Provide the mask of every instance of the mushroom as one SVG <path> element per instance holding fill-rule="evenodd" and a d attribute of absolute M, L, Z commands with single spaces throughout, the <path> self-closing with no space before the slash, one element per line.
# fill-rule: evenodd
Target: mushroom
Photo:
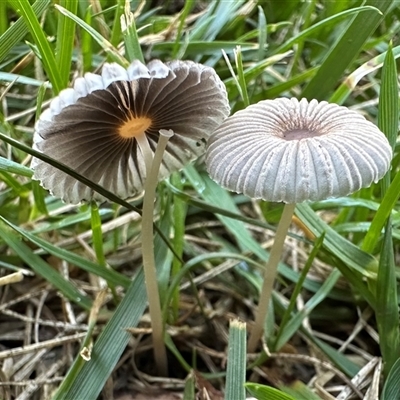
<path fill-rule="evenodd" d="M 222 123 L 211 136 L 207 146 L 205 162 L 211 178 L 226 189 L 254 198 L 274 202 L 284 202 L 285 206 L 277 229 L 276 236 L 265 271 L 264 280 L 254 327 L 249 338 L 249 351 L 254 351 L 262 332 L 274 281 L 285 238 L 297 203 L 309 200 L 314 201 L 335 197 L 345 196 L 380 180 L 389 169 L 392 156 L 392 149 L 384 134 L 372 123 L 356 112 L 339 105 L 315 100 L 279 98 L 274 100 L 265 100 L 237 112 Z"/>
<path fill-rule="evenodd" d="M 100 75 L 88 73 L 76 80 L 73 88 L 63 90 L 51 103 L 49 108 L 43 112 L 36 124 L 33 142 L 34 148 L 50 156 L 122 198 L 134 196 L 142 192 L 146 174 L 145 159 L 154 152 L 158 142 L 160 129 L 173 131 L 174 135 L 168 142 L 157 179 L 163 179 L 172 172 L 183 168 L 185 164 L 203 154 L 208 136 L 229 114 L 230 110 L 224 85 L 212 68 L 190 61 L 174 61 L 163 63 L 156 59 L 146 66 L 136 60 L 126 69 L 115 63 L 105 64 Z M 35 178 L 54 195 L 69 203 L 77 203 L 94 198 L 103 202 L 103 197 L 67 174 L 34 157 L 32 164 Z"/>
<path fill-rule="evenodd" d="M 155 193 L 157 182 L 204 153 L 206 142 L 211 132 L 229 115 L 230 109 L 225 87 L 213 68 L 190 61 L 173 61 L 164 63 L 155 59 L 146 66 L 136 60 L 126 69 L 115 63 L 105 64 L 100 75 L 89 73 L 75 81 L 73 88 L 63 90 L 50 104 L 50 108 L 43 112 L 35 126 L 33 147 L 67 166 L 122 198 L 134 196 L 144 191 L 142 218 L 142 247 L 143 263 L 150 314 L 153 326 L 152 332 L 155 358 L 160 374 L 167 374 L 167 363 L 160 303 L 154 257 L 153 240 L 153 218 Z M 103 197 L 69 175 L 35 157 L 32 162 L 35 178 L 54 195 L 71 204 L 93 199 L 104 201 Z"/>

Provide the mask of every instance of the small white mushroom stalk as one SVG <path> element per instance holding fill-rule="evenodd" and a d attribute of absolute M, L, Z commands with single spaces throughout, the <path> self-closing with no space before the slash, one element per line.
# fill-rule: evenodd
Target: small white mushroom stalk
<path fill-rule="evenodd" d="M 157 182 L 204 153 L 207 140 L 212 131 L 229 115 L 230 109 L 224 85 L 212 68 L 190 61 L 173 61 L 164 63 L 155 59 L 146 66 L 135 60 L 126 70 L 117 64 L 105 64 L 100 75 L 89 73 L 76 80 L 73 88 L 63 90 L 51 103 L 50 108 L 43 112 L 36 124 L 33 147 L 64 164 L 123 199 L 141 194 L 144 190 L 142 229 L 142 249 L 144 270 L 151 320 L 155 359 L 160 374 L 167 375 L 167 362 L 163 331 L 162 317 L 153 250 L 153 215 Z M 69 203 L 95 200 L 104 201 L 104 197 L 60 170 L 34 157 L 32 163 L 33 177 L 54 195 Z"/>
<path fill-rule="evenodd" d="M 164 344 L 161 304 L 158 288 L 157 279 L 154 256 L 153 227 L 154 202 L 157 184 L 157 177 L 165 149 L 169 140 L 174 134 L 172 130 L 160 130 L 160 138 L 153 158 L 152 152 L 146 159 L 146 169 L 148 177 L 145 182 L 145 194 L 143 199 L 142 220 L 142 255 L 146 281 L 150 315 L 152 318 L 152 332 L 154 352 L 159 372 L 166 376 L 168 370 L 166 350 Z M 144 154 L 150 151 L 148 143 L 145 139 L 144 141 L 138 143 Z"/>
<path fill-rule="evenodd" d="M 356 112 L 342 106 L 325 102 L 281 98 L 274 100 L 266 100 L 250 106 L 228 118 L 213 134 L 209 140 L 206 155 L 206 163 L 209 174 L 218 183 L 229 190 L 244 194 L 256 199 L 286 203 L 277 231 L 275 240 L 265 272 L 264 281 L 255 322 L 249 341 L 249 351 L 254 351 L 262 333 L 278 265 L 284 242 L 296 204 L 308 200 L 315 201 L 347 195 L 380 180 L 389 169 L 392 156 L 392 150 L 384 134 L 373 124 Z"/>

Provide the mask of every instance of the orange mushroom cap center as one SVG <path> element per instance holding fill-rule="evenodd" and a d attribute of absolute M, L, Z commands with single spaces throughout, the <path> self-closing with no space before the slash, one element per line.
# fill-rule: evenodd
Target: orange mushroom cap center
<path fill-rule="evenodd" d="M 147 129 L 151 126 L 152 122 L 151 118 L 145 117 L 146 116 L 138 117 L 132 117 L 128 120 L 118 129 L 118 133 L 121 138 L 127 139 L 134 138 L 144 134 Z"/>

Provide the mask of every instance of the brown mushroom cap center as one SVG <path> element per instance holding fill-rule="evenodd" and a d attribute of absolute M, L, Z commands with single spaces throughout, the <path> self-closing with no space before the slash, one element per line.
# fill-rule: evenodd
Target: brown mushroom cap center
<path fill-rule="evenodd" d="M 323 134 L 321 133 L 306 129 L 292 129 L 294 130 L 287 131 L 283 133 L 283 139 L 284 139 L 288 141 L 294 140 L 298 140 L 320 136 Z"/>
<path fill-rule="evenodd" d="M 151 126 L 152 122 L 151 118 L 145 117 L 144 116 L 140 117 L 132 117 L 128 120 L 118 129 L 118 133 L 122 138 L 127 139 L 134 138 L 144 134 L 147 129 Z"/>

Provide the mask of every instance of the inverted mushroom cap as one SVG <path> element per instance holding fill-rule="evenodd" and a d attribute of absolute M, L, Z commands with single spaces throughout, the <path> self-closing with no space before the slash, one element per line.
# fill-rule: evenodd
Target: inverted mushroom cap
<path fill-rule="evenodd" d="M 281 98 L 262 101 L 236 113 L 219 126 L 209 139 L 206 154 L 206 163 L 209 174 L 218 183 L 227 189 L 253 197 L 275 202 L 295 203 L 310 200 L 314 201 L 347 195 L 380 180 L 389 169 L 392 156 L 392 149 L 383 133 L 373 124 L 356 112 L 342 106 L 325 102 Z"/>
<path fill-rule="evenodd" d="M 136 60 L 126 69 L 115 63 L 105 64 L 100 75 L 89 73 L 75 81 L 73 88 L 63 90 L 50 104 L 50 108 L 43 112 L 36 124 L 32 147 L 68 166 L 87 178 L 122 198 L 133 196 L 141 192 L 146 175 L 144 159 L 137 138 L 145 136 L 154 154 L 160 130 L 171 130 L 175 133 L 168 143 L 159 172 L 159 179 L 163 179 L 172 172 L 181 169 L 187 163 L 204 153 L 206 142 L 211 132 L 229 115 L 230 109 L 224 85 L 212 68 L 189 61 L 173 61 L 164 63 L 155 59 L 146 66 Z M 34 157 L 32 164 L 34 177 L 54 195 L 69 203 L 78 203 L 83 200 L 97 199 L 104 200 L 102 196 L 93 192 L 90 188 L 61 171 Z"/>

